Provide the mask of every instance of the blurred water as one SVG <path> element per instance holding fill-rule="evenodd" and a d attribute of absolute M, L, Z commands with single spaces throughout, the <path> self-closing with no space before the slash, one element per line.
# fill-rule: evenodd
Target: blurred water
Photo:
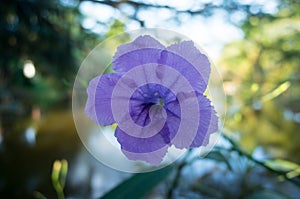
<path fill-rule="evenodd" d="M 100 196 L 113 187 L 123 179 L 130 176 L 130 174 L 125 173 L 114 170 L 103 165 L 91 155 L 83 146 L 80 141 L 75 128 L 71 111 L 58 111 L 56 112 L 51 112 L 41 117 L 40 121 L 33 123 L 31 119 L 27 118 L 21 121 L 15 121 L 16 125 L 9 132 L 0 130 L 0 198 L 32 198 L 34 191 L 39 191 L 48 198 L 56 198 L 56 194 L 52 186 L 51 177 L 52 165 L 55 160 L 66 159 L 69 163 L 69 171 L 65 191 L 67 197 L 84 198 L 95 198 Z M 98 145 L 102 142 L 96 132 L 91 139 L 91 144 Z M 109 151 L 106 155 L 110 156 Z"/>
<path fill-rule="evenodd" d="M 97 160 L 88 152 L 79 139 L 73 121 L 72 115 L 70 111 L 63 111 L 50 113 L 42 117 L 38 125 L 33 125 L 29 122 L 19 122 L 23 127 L 16 125 L 15 131 L 5 132 L 5 128 L 0 134 L 1 138 L 0 147 L 0 198 L 32 198 L 34 191 L 39 191 L 48 198 L 57 198 L 51 180 L 52 163 L 56 160 L 66 159 L 69 163 L 69 167 L 66 186 L 65 190 L 66 198 L 98 198 L 122 181 L 133 174 L 118 171 L 104 165 Z M 279 182 L 275 175 L 266 175 L 265 170 L 261 167 L 253 167 L 253 163 L 249 164 L 246 158 L 242 158 L 237 154 L 226 157 L 233 169 L 229 170 L 224 162 L 210 160 L 201 158 L 183 169 L 179 185 L 175 192 L 178 194 L 176 198 L 204 198 L 194 191 L 199 186 L 206 186 L 212 189 L 218 190 L 218 193 L 226 192 L 234 196 L 243 191 L 242 182 L 245 182 L 249 187 L 256 186 L 264 186 L 294 196 L 300 193 L 299 189 L 287 182 Z M 103 145 L 103 139 L 107 139 L 110 137 L 112 142 L 114 142 L 112 131 L 101 133 L 96 130 L 89 132 L 88 141 L 89 147 L 93 148 L 95 152 L 100 151 L 113 161 L 123 164 L 122 158 L 113 153 Z M 161 184 L 149 198 L 161 198 L 168 188 L 165 184 Z M 265 155 L 263 149 L 258 148 L 253 154 L 256 159 L 264 159 Z M 217 145 L 228 149 L 229 146 L 227 142 L 221 139 Z M 136 162 L 127 162 L 127 167 L 136 166 Z M 205 150 L 199 148 L 199 153 L 205 153 Z"/>
<path fill-rule="evenodd" d="M 90 198 L 98 198 L 111 189 L 119 183 L 130 176 L 131 174 L 118 171 L 110 168 L 102 164 L 95 159 L 83 148 L 77 155 L 70 170 L 69 175 L 69 182 L 72 187 L 82 187 L 83 184 L 88 187 L 85 193 L 83 192 L 79 195 L 85 196 L 89 195 Z"/>

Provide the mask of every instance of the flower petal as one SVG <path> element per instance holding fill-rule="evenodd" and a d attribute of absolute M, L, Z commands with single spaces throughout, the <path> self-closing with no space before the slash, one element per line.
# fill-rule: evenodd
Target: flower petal
<path fill-rule="evenodd" d="M 166 106 L 166 111 L 168 115 L 166 123 L 167 123 L 169 130 L 171 142 L 173 144 L 178 148 L 182 148 L 184 145 L 184 148 L 193 147 L 197 147 L 208 144 L 210 134 L 216 131 L 218 127 L 218 118 L 213 108 L 210 104 L 210 100 L 201 94 L 198 93 L 197 96 L 199 107 L 200 115 L 197 133 L 192 138 L 193 134 L 190 132 L 186 132 L 185 136 L 175 140 L 177 141 L 172 140 L 178 132 L 180 123 L 185 119 L 189 120 L 197 118 L 182 118 L 181 115 L 180 105 L 178 100 L 170 102 Z M 189 94 L 184 94 L 187 95 Z"/>
<path fill-rule="evenodd" d="M 120 79 L 120 76 L 116 74 L 106 74 L 99 76 L 91 80 L 87 89 L 88 98 L 87 101 L 85 108 L 85 112 L 87 116 L 91 118 L 92 120 L 98 124 L 105 126 L 115 123 L 112 112 L 111 107 L 111 98 L 114 87 L 119 79 Z"/>
<path fill-rule="evenodd" d="M 152 37 L 148 35 L 145 35 L 137 37 L 134 41 L 133 41 L 129 43 L 125 44 L 119 46 L 116 53 L 115 54 L 113 59 L 114 59 L 128 53 L 129 52 L 140 49 L 146 48 L 163 49 L 165 48 L 162 44 Z"/>
<path fill-rule="evenodd" d="M 176 101 L 169 102 L 165 107 L 167 114 L 167 119 L 166 123 L 169 129 L 170 136 L 170 140 L 172 140 L 176 135 L 179 129 L 179 127 L 181 119 L 181 113 L 180 106 L 178 100 L 174 100 Z"/>
<path fill-rule="evenodd" d="M 181 56 L 193 66 L 197 69 L 198 73 L 200 73 L 201 77 L 200 81 L 202 81 L 203 80 L 205 85 L 207 85 L 210 74 L 210 63 L 207 56 L 203 54 L 195 47 L 193 42 L 191 41 L 184 41 L 179 43 L 171 45 L 172 46 L 167 47 L 168 50 Z M 177 67 L 181 74 L 185 73 L 187 68 L 183 67 Z M 176 64 L 180 65 L 180 63 L 173 63 Z"/>
<path fill-rule="evenodd" d="M 143 35 L 145 36 L 140 36 L 138 37 L 132 42 L 125 44 L 119 46 L 113 58 L 113 69 L 118 72 L 125 72 L 129 70 L 132 66 L 127 66 L 127 64 L 133 64 L 133 68 L 134 67 L 139 65 L 141 64 L 135 65 L 136 62 L 141 63 L 154 63 L 150 60 L 156 60 L 159 55 L 159 49 L 163 49 L 166 48 L 155 39 L 148 35 Z M 139 50 L 146 50 L 147 52 L 147 56 L 139 56 L 139 53 L 131 53 L 134 52 L 139 52 Z M 126 61 L 130 60 L 130 62 L 129 63 Z"/>
<path fill-rule="evenodd" d="M 134 153 L 123 150 L 122 151 L 125 156 L 129 159 L 132 160 L 141 160 L 149 163 L 155 166 L 159 166 L 167 152 L 168 148 L 168 146 L 167 146 L 153 152 L 143 153 Z"/>
<path fill-rule="evenodd" d="M 131 136 L 127 134 L 118 127 L 117 128 L 115 132 L 115 136 L 120 144 L 121 146 L 122 152 L 131 160 L 142 160 L 154 165 L 159 165 L 165 155 L 170 144 L 167 142 L 169 137 L 169 131 L 167 126 L 164 126 L 162 130 L 157 134 L 151 137 L 147 138 L 139 138 Z"/>
<path fill-rule="evenodd" d="M 202 95 L 198 95 L 199 106 L 200 110 L 200 117 L 198 130 L 196 135 L 190 147 L 195 147 L 204 146 L 208 144 L 210 135 L 211 134 L 218 130 L 218 118 L 214 109 L 210 104 L 210 100 L 206 98 L 206 97 Z"/>
<path fill-rule="evenodd" d="M 170 135 L 172 135 L 171 143 L 177 148 L 181 149 L 188 148 L 195 138 L 198 127 L 199 126 L 197 118 L 199 118 L 200 110 L 198 104 L 198 99 L 196 93 L 192 92 L 178 92 L 176 98 L 178 99 L 174 102 L 168 104 L 167 108 L 168 112 L 176 113 L 172 115 L 178 117 L 168 118 L 167 122 L 170 127 Z M 180 117 L 177 116 L 180 115 Z"/>
<path fill-rule="evenodd" d="M 129 152 L 139 153 L 143 153 L 152 152 L 160 149 L 167 145 L 169 145 L 168 141 L 169 135 L 169 130 L 167 125 L 165 125 L 161 130 L 161 131 L 154 135 L 154 136 L 146 138 L 141 138 L 132 136 L 121 130 L 118 126 L 115 132 L 115 136 L 120 144 L 121 144 L 122 148 L 123 149 Z"/>
<path fill-rule="evenodd" d="M 128 44 L 122 45 L 118 48 L 117 52 L 113 59 L 113 68 L 118 72 L 126 72 L 135 67 L 140 66 L 145 64 L 154 63 L 160 65 L 165 65 L 173 68 L 178 71 L 181 75 L 185 77 L 196 91 L 202 94 L 206 89 L 210 71 L 210 64 L 207 57 L 203 54 L 194 46 L 192 41 L 186 41 L 176 44 L 172 45 L 168 48 L 164 48 L 159 42 L 149 36 L 143 36 L 138 38 L 132 42 Z M 158 73 L 157 75 L 162 78 L 165 74 Z"/>

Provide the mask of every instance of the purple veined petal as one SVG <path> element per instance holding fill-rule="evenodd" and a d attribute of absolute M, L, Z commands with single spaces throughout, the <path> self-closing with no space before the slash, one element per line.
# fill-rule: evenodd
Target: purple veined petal
<path fill-rule="evenodd" d="M 167 119 L 166 123 L 169 129 L 170 136 L 170 140 L 172 140 L 176 135 L 177 131 L 178 131 L 181 120 L 181 114 L 180 105 L 177 99 L 166 104 L 165 107 L 167 114 Z"/>
<path fill-rule="evenodd" d="M 189 135 L 189 132 L 185 132 L 187 137 L 182 137 L 182 139 L 177 139 L 181 142 L 174 142 L 170 141 L 177 147 L 182 148 L 183 145 L 185 148 L 192 147 L 196 147 L 208 145 L 210 134 L 217 131 L 218 125 L 218 118 L 213 108 L 210 104 L 210 100 L 201 94 L 197 94 L 197 97 L 199 105 L 200 117 L 198 121 L 196 120 L 194 121 L 199 123 L 197 133 L 194 137 L 189 139 L 193 139 L 192 143 L 185 141 Z M 166 106 L 166 110 L 168 117 L 166 122 L 169 128 L 170 136 L 171 140 L 176 134 L 179 128 L 180 122 L 185 119 L 192 120 L 198 118 L 182 118 L 180 110 L 180 104 L 178 100 L 170 102 Z M 179 93 L 178 96 L 180 98 L 186 98 L 193 97 L 191 93 Z"/>
<path fill-rule="evenodd" d="M 150 119 L 149 114 L 150 106 L 145 104 L 141 101 L 136 101 L 131 100 L 130 105 L 130 115 L 133 121 L 137 124 L 141 126 L 145 126 L 149 124 L 150 123 Z"/>
<path fill-rule="evenodd" d="M 168 104 L 167 108 L 168 112 L 172 112 L 175 117 L 180 114 L 180 118 L 177 122 L 176 118 L 167 120 L 168 126 L 170 126 L 170 135 L 176 134 L 174 138 L 172 138 L 171 143 L 177 148 L 181 149 L 185 148 L 189 148 L 191 144 L 194 140 L 199 126 L 198 118 L 200 117 L 200 110 L 196 93 L 192 91 L 187 92 L 178 92 L 176 96 L 177 102 Z M 175 131 L 178 125 L 178 131 L 174 134 L 174 129 Z M 196 110 L 198 114 L 194 114 Z M 173 127 L 176 126 L 176 128 Z"/>
<path fill-rule="evenodd" d="M 161 53 L 164 49 L 158 48 L 153 48 L 147 47 L 149 48 L 144 47 L 146 48 L 142 48 L 129 51 L 124 54 L 116 53 L 121 55 L 119 56 L 115 56 L 113 57 L 112 66 L 115 71 L 120 73 L 129 71 L 131 69 L 137 66 L 150 63 L 155 63 L 159 64 Z"/>
<path fill-rule="evenodd" d="M 160 49 L 164 49 L 165 47 L 159 42 L 155 39 L 148 35 L 145 35 L 137 37 L 133 42 L 132 42 L 125 44 L 119 46 L 113 58 L 113 60 L 115 60 L 119 58 L 121 56 L 130 52 L 141 49 L 147 48 Z M 118 72 L 125 72 L 121 69 L 123 68 L 113 68 Z"/>
<path fill-rule="evenodd" d="M 87 101 L 85 108 L 85 112 L 87 116 L 91 118 L 95 123 L 105 126 L 115 123 L 112 112 L 111 107 L 111 98 L 114 87 L 119 79 L 120 79 L 120 76 L 116 74 L 105 74 L 100 76 L 99 76 L 91 80 L 87 89 L 88 98 Z"/>
<path fill-rule="evenodd" d="M 145 36 L 140 36 L 138 37 L 132 42 L 125 44 L 119 46 L 113 58 L 112 62 L 112 66 L 115 71 L 121 73 L 126 72 L 131 68 L 133 63 L 133 67 L 138 66 L 134 64 L 137 63 L 157 63 L 150 60 L 156 60 L 159 58 L 159 54 L 161 50 L 165 49 L 165 47 L 159 42 L 155 39 L 148 35 L 143 35 Z M 134 52 L 139 52 L 139 50 L 147 50 L 146 55 L 148 56 L 140 56 L 139 53 L 131 53 Z M 129 61 L 128 64 L 128 68 L 124 62 L 123 61 L 125 57 L 125 62 Z"/>
<path fill-rule="evenodd" d="M 194 63 L 190 63 L 189 60 L 184 57 L 178 52 L 172 51 L 172 49 L 167 48 L 167 49 L 162 51 L 160 56 L 159 64 L 163 64 L 171 67 L 178 71 L 180 74 L 186 78 L 197 92 L 202 93 L 206 90 L 207 84 L 208 81 L 205 81 L 203 74 L 198 70 L 201 66 L 193 65 Z M 196 48 L 191 46 L 187 46 L 185 49 L 181 48 L 182 51 L 193 53 L 194 49 L 200 53 Z M 181 42 L 176 45 L 179 45 L 184 42 Z M 198 62 L 196 64 L 202 63 L 200 62 L 202 61 Z M 209 70 L 210 72 L 210 67 Z"/>
<path fill-rule="evenodd" d="M 210 103 L 210 100 L 208 99 L 204 96 L 200 94 L 199 93 L 198 97 L 200 113 L 199 127 L 196 135 L 190 147 L 194 147 L 205 146 L 208 144 L 210 135 L 218 130 L 218 118 L 215 111 L 213 107 Z"/>
<path fill-rule="evenodd" d="M 123 131 L 118 127 L 117 127 L 115 132 L 115 136 L 120 144 L 122 149 L 128 151 L 128 152 L 139 153 L 146 153 L 155 151 L 160 149 L 166 146 L 169 146 L 169 130 L 167 126 L 165 125 L 162 130 L 158 133 L 151 137 L 145 138 L 140 138 L 132 136 Z"/>
<path fill-rule="evenodd" d="M 182 42 L 171 46 L 167 48 L 163 48 L 160 46 L 155 48 L 151 45 L 147 46 L 147 42 L 143 45 L 137 49 L 135 43 L 137 39 L 141 43 L 144 37 L 139 37 L 131 43 L 125 45 L 126 50 L 120 50 L 123 45 L 119 47 L 117 51 L 116 56 L 114 56 L 112 64 L 115 71 L 123 73 L 130 70 L 135 67 L 146 64 L 153 63 L 158 64 L 158 68 L 162 64 L 173 68 L 179 72 L 186 78 L 197 92 L 202 93 L 206 90 L 208 80 L 210 71 L 210 65 L 207 57 L 203 54 L 196 48 L 194 46 L 192 41 L 188 42 Z M 161 78 L 165 75 L 162 70 L 157 71 L 157 76 Z M 189 56 L 187 60 L 183 55 L 187 54 L 188 53 L 194 56 Z M 147 38 L 151 38 L 149 35 Z M 196 55 L 198 57 L 196 60 Z M 132 47 L 132 50 L 129 48 Z M 152 40 L 156 40 L 152 38 Z M 196 64 L 195 66 L 192 64 Z"/>
<path fill-rule="evenodd" d="M 118 127 L 117 128 L 115 132 L 115 138 L 116 136 L 118 142 L 120 143 L 122 152 L 131 160 L 142 160 L 154 165 L 159 165 L 163 159 L 166 153 L 169 146 L 170 146 L 169 139 L 169 131 L 167 126 L 164 126 L 162 130 L 157 134 L 151 137 L 147 138 L 139 138 L 131 136 L 127 134 Z"/>
<path fill-rule="evenodd" d="M 145 138 L 141 138 L 132 136 L 121 130 L 118 126 L 115 132 L 115 136 L 120 144 L 121 144 L 122 148 L 123 149 L 129 152 L 138 153 L 143 153 L 152 152 L 169 145 L 170 144 L 169 135 L 169 130 L 167 125 L 166 125 L 161 129 L 162 130 L 154 135 L 155 136 Z"/>
<path fill-rule="evenodd" d="M 191 41 L 182 41 L 184 42 L 177 43 L 167 47 L 168 50 L 181 56 L 187 61 L 193 65 L 201 75 L 206 85 L 208 84 L 208 80 L 210 75 L 210 62 L 207 56 L 199 51 L 195 46 L 193 42 Z M 183 67 L 177 67 L 182 74 L 188 69 L 184 67 Z M 173 63 L 176 64 L 180 65 L 180 63 Z"/>
<path fill-rule="evenodd" d="M 141 160 L 151 164 L 155 166 L 159 166 L 167 152 L 168 148 L 168 146 L 166 146 L 158 150 L 152 152 L 144 153 L 137 153 L 129 152 L 125 150 L 122 150 L 123 154 L 129 159 L 132 160 Z"/>
<path fill-rule="evenodd" d="M 88 96 L 87 101 L 85 107 L 85 114 L 90 118 L 96 123 L 98 123 L 98 121 L 95 109 L 95 95 L 97 87 L 100 77 L 98 76 L 90 81 L 87 90 L 87 94 Z"/>

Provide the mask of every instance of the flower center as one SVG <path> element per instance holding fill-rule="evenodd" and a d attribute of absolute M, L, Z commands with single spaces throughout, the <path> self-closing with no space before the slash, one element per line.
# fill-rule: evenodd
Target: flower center
<path fill-rule="evenodd" d="M 159 102 L 156 104 L 162 107 L 164 106 L 164 100 L 161 96 L 159 99 Z"/>
<path fill-rule="evenodd" d="M 160 96 L 160 95 L 157 91 L 154 95 L 156 98 L 156 103 L 155 104 L 160 106 L 161 107 L 165 106 L 164 105 L 164 98 Z"/>

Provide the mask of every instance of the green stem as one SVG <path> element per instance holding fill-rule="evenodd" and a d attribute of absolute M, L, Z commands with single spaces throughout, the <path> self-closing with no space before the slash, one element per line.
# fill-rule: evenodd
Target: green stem
<path fill-rule="evenodd" d="M 58 199 L 65 199 L 65 198 L 62 186 L 58 183 L 60 182 L 54 182 L 53 185 L 55 190 L 57 194 Z"/>
<path fill-rule="evenodd" d="M 59 199 L 65 199 L 63 191 L 59 191 L 61 192 L 57 192 L 58 198 Z"/>

